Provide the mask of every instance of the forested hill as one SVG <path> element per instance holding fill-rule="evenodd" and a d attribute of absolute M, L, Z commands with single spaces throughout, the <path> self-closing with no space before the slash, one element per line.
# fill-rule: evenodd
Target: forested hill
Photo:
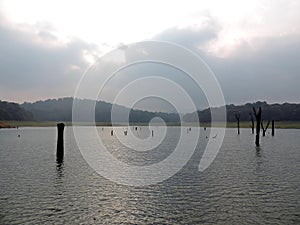
<path fill-rule="evenodd" d="M 3 101 L 0 100 L 0 120 L 11 120 L 24 121 L 28 121 L 33 120 L 33 116 L 31 112 L 27 111 L 21 107 L 20 108 L 20 104 Z"/>
<path fill-rule="evenodd" d="M 148 123 L 152 118 L 156 117 L 160 117 L 164 119 L 167 123 L 177 123 L 180 119 L 178 114 L 173 113 L 150 112 L 139 110 L 132 110 L 123 106 L 117 105 L 113 105 L 109 103 L 102 101 L 97 101 L 85 99 L 75 99 L 68 97 L 69 98 L 51 99 L 43 101 L 39 101 L 32 103 L 25 103 L 20 105 L 25 109 L 31 112 L 37 121 L 72 121 L 72 113 L 73 101 L 76 101 L 76 105 L 79 105 L 83 113 L 81 118 L 79 118 L 81 122 L 92 122 L 90 119 L 85 117 L 86 114 L 91 115 L 96 122 L 111 122 L 111 112 L 113 106 L 116 113 L 114 118 L 115 122 L 126 122 L 123 116 L 129 114 L 129 118 L 130 122 Z M 95 104 L 95 111 L 93 110 Z"/>
<path fill-rule="evenodd" d="M 39 101 L 32 103 L 24 103 L 20 105 L 15 103 L 0 101 L 0 120 L 12 120 L 29 121 L 33 120 L 40 121 L 72 121 L 72 108 L 74 99 L 70 97 L 69 98 L 51 99 L 43 101 Z M 253 106 L 257 108 L 262 106 L 262 116 L 263 120 L 290 121 L 300 121 L 300 104 L 293 104 L 289 103 L 279 104 L 267 104 L 265 101 L 236 106 L 231 104 L 226 106 L 227 116 L 227 121 L 232 122 L 236 121 L 235 114 L 240 114 L 240 121 L 250 121 L 250 114 L 253 114 Z M 179 115 L 175 113 L 170 113 L 150 112 L 139 110 L 132 110 L 123 106 L 118 105 L 114 105 L 114 108 L 117 113 L 116 122 L 124 122 L 124 115 L 129 114 L 129 118 L 130 122 L 148 123 L 153 117 L 161 117 L 168 123 L 178 123 L 180 119 Z M 111 122 L 111 112 L 113 105 L 102 101 L 85 100 L 76 99 L 77 102 L 84 111 L 82 115 L 89 113 L 96 122 Z M 184 122 L 197 122 L 197 114 L 201 122 L 211 122 L 210 108 L 204 110 L 186 114 L 183 117 Z M 83 117 L 79 121 L 86 122 L 92 122 Z M 216 112 L 221 108 L 212 108 Z M 96 103 L 95 112 L 92 109 Z"/>
<path fill-rule="evenodd" d="M 257 110 L 260 106 L 262 109 L 262 119 L 266 121 L 270 120 L 281 121 L 300 121 L 300 104 L 293 104 L 289 103 L 279 104 L 268 104 L 265 102 L 258 102 L 254 103 L 248 103 L 244 105 L 234 106 L 236 105 L 226 105 L 227 121 L 232 122 L 236 121 L 235 114 L 240 114 L 240 121 L 250 121 L 251 113 L 253 117 L 253 108 L 254 106 Z M 183 117 L 185 122 L 197 122 L 197 114 L 200 122 L 211 122 L 210 108 L 207 109 L 187 114 Z M 218 108 L 213 108 L 214 112 L 222 111 Z"/>

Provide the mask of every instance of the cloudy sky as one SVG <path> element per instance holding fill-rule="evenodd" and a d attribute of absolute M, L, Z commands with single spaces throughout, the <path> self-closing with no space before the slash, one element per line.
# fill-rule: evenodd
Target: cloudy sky
<path fill-rule="evenodd" d="M 73 96 L 77 83 L 88 66 L 97 58 L 119 46 L 145 40 L 160 40 L 172 42 L 185 46 L 201 56 L 215 74 L 221 86 L 227 103 L 233 103 L 237 104 L 262 100 L 270 102 L 300 102 L 300 1 L 295 0 L 227 1 L 154 1 L 85 1 L 32 1 L 0 0 L 0 99 L 18 102 L 30 101 L 68 96 Z"/>

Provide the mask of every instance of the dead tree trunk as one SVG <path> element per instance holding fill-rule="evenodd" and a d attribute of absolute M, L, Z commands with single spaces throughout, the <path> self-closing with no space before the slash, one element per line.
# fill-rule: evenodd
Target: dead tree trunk
<path fill-rule="evenodd" d="M 235 117 L 237 121 L 238 132 L 238 136 L 240 133 L 240 114 L 236 113 L 235 112 Z"/>
<path fill-rule="evenodd" d="M 257 110 L 253 107 L 254 114 L 256 119 L 256 136 L 255 143 L 258 148 L 260 146 L 260 142 L 259 140 L 260 136 L 260 132 L 261 116 L 261 108 L 260 106 L 258 112 L 255 111 Z"/>
<path fill-rule="evenodd" d="M 57 142 L 57 151 L 56 156 L 58 161 L 61 161 L 63 159 L 64 155 L 64 127 L 65 127 L 64 123 L 58 123 L 57 126 L 58 135 Z"/>
<path fill-rule="evenodd" d="M 252 113 L 249 113 L 251 120 L 251 126 L 252 134 L 254 134 L 254 126 L 255 128 L 254 123 L 254 119 Z"/>
<path fill-rule="evenodd" d="M 276 135 L 275 134 L 275 127 L 274 120 L 272 120 L 272 136 Z"/>
<path fill-rule="evenodd" d="M 267 130 L 270 123 L 270 122 L 269 120 L 266 126 L 266 128 L 264 128 L 263 121 L 261 121 L 261 125 L 263 133 L 263 136 L 265 136 Z"/>

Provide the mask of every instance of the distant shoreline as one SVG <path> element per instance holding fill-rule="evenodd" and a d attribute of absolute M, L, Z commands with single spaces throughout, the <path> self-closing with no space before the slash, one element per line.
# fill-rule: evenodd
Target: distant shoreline
<path fill-rule="evenodd" d="M 54 127 L 59 122 L 51 121 L 0 121 L 0 128 L 7 128 L 28 127 Z M 275 128 L 278 129 L 300 129 L 300 121 L 276 121 L 275 124 Z M 240 122 L 240 127 L 243 128 L 249 128 L 250 130 L 250 122 L 248 121 L 244 121 Z M 107 122 L 96 122 L 96 126 L 105 126 L 109 127 L 112 126 L 111 123 Z M 236 128 L 237 126 L 235 122 L 227 122 L 226 127 L 229 128 Z M 92 126 L 95 124 L 93 123 L 82 122 L 80 123 L 76 123 L 76 125 L 83 126 Z M 200 125 L 197 123 L 183 123 L 183 126 L 191 127 L 195 127 Z M 148 124 L 144 123 L 133 123 L 130 125 L 135 126 L 148 126 Z M 212 125 L 209 123 L 200 123 L 201 128 L 202 127 L 209 127 Z M 215 127 L 224 127 L 224 123 L 220 122 L 215 124 Z M 168 126 L 178 126 L 181 124 L 177 123 L 169 123 Z M 67 126 L 72 126 L 72 122 L 68 121 L 63 123 Z M 120 123 L 115 126 L 124 126 L 127 124 L 123 123 L 124 124 Z M 165 125 L 163 124 L 152 124 L 158 126 Z M 61 122 L 63 121 L 58 121 Z"/>

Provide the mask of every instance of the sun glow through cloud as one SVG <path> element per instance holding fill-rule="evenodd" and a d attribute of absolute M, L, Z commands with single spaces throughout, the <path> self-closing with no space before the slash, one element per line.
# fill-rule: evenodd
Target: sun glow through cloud
<path fill-rule="evenodd" d="M 294 0 L 257 0 L 241 1 L 237 0 L 221 1 L 216 0 L 162 1 L 157 0 L 149 1 L 130 0 L 126 1 L 91 1 L 76 1 L 0 0 L 0 29 L 2 41 L 2 51 L 6 54 L 0 68 L 1 77 L 0 95 L 5 96 L 10 92 L 10 97 L 2 97 L 19 102 L 23 100 L 61 96 L 70 96 L 82 72 L 99 57 L 116 48 L 132 43 L 147 40 L 169 41 L 184 46 L 198 53 L 203 58 L 219 77 L 225 91 L 231 92 L 231 83 L 239 81 L 242 75 L 250 81 L 259 75 L 267 80 L 272 80 L 282 84 L 283 76 L 285 82 L 289 83 L 285 92 L 290 96 L 299 96 L 295 80 L 298 76 L 298 64 L 295 60 L 299 57 L 300 23 L 300 1 Z M 61 90 L 54 94 L 51 90 L 50 83 L 57 89 L 57 81 L 61 81 Z M 49 90 L 44 89 L 40 91 L 37 87 L 39 83 L 47 84 Z M 271 91 L 270 100 L 276 94 Z M 252 93 L 251 98 L 259 99 Z M 231 94 L 230 99 L 235 99 L 235 95 Z M 277 99 L 287 99 L 279 95 Z M 30 52 L 30 55 L 24 55 L 24 52 Z M 243 101 L 247 100 L 246 96 Z"/>
<path fill-rule="evenodd" d="M 281 33 L 291 32 L 294 28 L 282 30 L 282 23 L 278 24 L 273 23 L 277 21 L 270 22 L 270 17 L 279 16 L 269 14 L 270 1 L 191 1 L 187 2 L 173 1 L 153 1 L 149 2 L 137 1 L 33 1 L 35 0 L 23 1 L 12 0 L 1 2 L 1 7 L 4 14 L 11 23 L 24 24 L 35 26 L 41 22 L 49 24 L 55 29 L 55 33 L 60 39 L 66 42 L 69 38 L 74 36 L 96 44 L 101 47 L 102 42 L 110 46 L 116 46 L 120 43 L 130 43 L 151 38 L 164 30 L 174 26 L 195 28 L 206 25 L 203 15 L 208 15 L 217 19 L 222 25 L 222 29 L 217 40 L 211 45 L 209 51 L 218 54 L 228 53 L 243 39 L 264 35 L 268 35 L 271 33 Z M 297 16 L 289 7 L 289 15 Z M 294 2 L 289 4 L 298 4 Z"/>

